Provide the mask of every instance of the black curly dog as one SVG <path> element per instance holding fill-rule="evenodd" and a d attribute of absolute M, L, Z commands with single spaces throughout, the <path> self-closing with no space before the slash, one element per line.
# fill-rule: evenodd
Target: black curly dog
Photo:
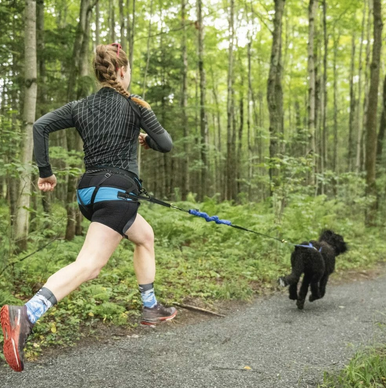
<path fill-rule="evenodd" d="M 289 285 L 289 298 L 296 301 L 298 309 L 303 309 L 309 286 L 311 286 L 311 294 L 309 298 L 310 303 L 325 296 L 327 282 L 330 275 L 334 272 L 335 266 L 335 257 L 349 250 L 342 236 L 337 234 L 330 230 L 323 231 L 318 241 L 304 242 L 296 246 L 291 256 L 291 262 L 292 270 L 291 274 L 279 278 L 278 282 L 281 286 L 285 286 Z M 298 294 L 297 289 L 301 274 L 305 274 Z"/>

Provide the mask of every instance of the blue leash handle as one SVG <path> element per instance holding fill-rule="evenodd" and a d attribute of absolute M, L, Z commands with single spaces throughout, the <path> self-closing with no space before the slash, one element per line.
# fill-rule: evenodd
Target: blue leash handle
<path fill-rule="evenodd" d="M 231 221 L 227 220 L 220 220 L 218 216 L 214 216 L 210 217 L 207 213 L 198 211 L 199 210 L 191 209 L 189 210 L 189 214 L 203 218 L 208 222 L 214 221 L 217 224 L 223 224 L 227 225 L 232 226 Z"/>

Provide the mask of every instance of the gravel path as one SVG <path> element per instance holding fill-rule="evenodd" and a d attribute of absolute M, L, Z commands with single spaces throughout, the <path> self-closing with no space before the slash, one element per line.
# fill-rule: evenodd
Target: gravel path
<path fill-rule="evenodd" d="M 0 386 L 6 388 L 86 387 L 95 388 L 141 387 L 158 388 L 246 387 L 271 388 L 316 387 L 322 381 L 323 371 L 342 368 L 360 346 L 386 340 L 386 331 L 378 323 L 386 324 L 386 275 L 373 280 L 358 281 L 338 286 L 329 286 L 325 299 L 311 303 L 307 302 L 303 311 L 297 310 L 294 303 L 283 294 L 257 300 L 252 304 L 233 312 L 225 318 L 214 318 L 198 323 L 181 326 L 170 324 L 140 335 L 90 346 L 72 349 L 50 358 L 44 357 L 36 363 L 28 362 L 24 373 L 13 373 L 7 366 L 0 365 Z"/>

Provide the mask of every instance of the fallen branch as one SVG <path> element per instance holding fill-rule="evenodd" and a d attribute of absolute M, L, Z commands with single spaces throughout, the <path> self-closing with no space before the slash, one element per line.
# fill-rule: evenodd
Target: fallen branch
<path fill-rule="evenodd" d="M 177 303 L 173 303 L 173 304 L 186 309 L 194 310 L 205 313 L 215 315 L 221 317 L 225 317 L 225 315 L 221 314 L 205 309 L 194 306 L 183 304 Z"/>

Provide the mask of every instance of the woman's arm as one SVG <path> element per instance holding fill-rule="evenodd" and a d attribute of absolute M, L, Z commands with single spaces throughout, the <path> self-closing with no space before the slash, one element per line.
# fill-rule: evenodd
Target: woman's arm
<path fill-rule="evenodd" d="M 146 144 L 151 148 L 157 151 L 165 153 L 171 151 L 173 145 L 172 140 L 168 132 L 162 127 L 157 118 L 152 110 L 141 106 L 139 107 L 141 114 L 141 118 L 140 125 L 143 130 L 149 135 L 145 137 Z"/>
<path fill-rule="evenodd" d="M 72 109 L 77 102 L 70 102 L 62 107 L 41 117 L 34 123 L 33 128 L 34 150 L 35 159 L 39 170 L 39 176 L 42 178 L 46 178 L 53 175 L 49 161 L 49 150 L 48 143 L 49 133 L 62 129 L 74 127 L 72 115 Z"/>

